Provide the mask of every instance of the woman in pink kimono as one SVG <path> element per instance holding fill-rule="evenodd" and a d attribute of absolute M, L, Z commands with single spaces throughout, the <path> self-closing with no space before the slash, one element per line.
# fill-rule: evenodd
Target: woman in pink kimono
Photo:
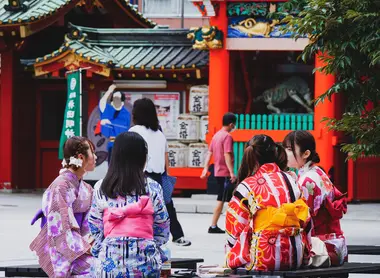
<path fill-rule="evenodd" d="M 286 149 L 289 167 L 298 169 L 298 184 L 302 189 L 304 197 L 310 209 L 310 213 L 312 217 L 311 241 L 312 247 L 312 259 L 310 263 L 315 267 L 337 266 L 342 264 L 347 261 L 347 248 L 344 234 L 340 225 L 340 220 L 347 211 L 347 207 L 345 195 L 340 192 L 333 184 L 325 172 L 316 164 L 320 162 L 318 153 L 316 151 L 316 143 L 312 134 L 307 131 L 297 130 L 288 134 L 283 141 L 283 145 Z"/>
<path fill-rule="evenodd" d="M 93 188 L 83 181 L 83 175 L 88 171 L 93 171 L 95 167 L 96 156 L 94 153 L 94 144 L 86 138 L 82 137 L 72 137 L 65 142 L 64 147 L 64 158 L 62 164 L 63 168 L 58 176 L 52 183 L 44 193 L 42 203 L 42 210 L 36 216 L 32 224 L 41 216 L 41 231 L 31 244 L 30 249 L 35 252 L 39 258 L 39 264 L 49 277 L 91 277 L 90 268 L 93 263 L 93 259 L 89 251 L 91 247 L 89 235 L 90 233 L 87 220 L 87 216 L 91 206 Z"/>

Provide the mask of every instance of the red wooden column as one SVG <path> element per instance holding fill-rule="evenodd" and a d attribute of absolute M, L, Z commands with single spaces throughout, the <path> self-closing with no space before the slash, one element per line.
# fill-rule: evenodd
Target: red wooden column
<path fill-rule="evenodd" d="M 223 49 L 210 50 L 209 67 L 209 125 L 208 142 L 210 142 L 211 138 L 222 126 L 222 117 L 229 109 L 229 86 L 230 60 L 230 56 L 229 52 L 226 48 L 226 40 L 228 27 L 227 8 L 227 2 L 223 1 L 224 2 L 217 2 L 220 4 L 220 8 L 216 16 L 210 18 L 210 25 L 216 27 L 223 32 Z"/>
<path fill-rule="evenodd" d="M 333 131 L 329 131 L 324 121 L 322 124 L 321 120 L 325 117 L 331 118 L 335 116 L 334 106 L 335 96 L 333 96 L 331 102 L 327 99 L 322 103 L 318 104 L 315 109 L 315 115 L 314 119 L 315 123 L 315 133 L 314 133 L 317 145 L 317 151 L 320 157 L 321 161 L 321 165 L 327 172 L 333 165 L 334 160 L 333 153 L 333 138 L 334 134 Z M 327 91 L 335 82 L 335 77 L 332 75 L 327 75 L 318 71 L 315 74 L 315 99 Z M 321 67 L 325 65 L 325 63 L 319 59 L 320 55 L 316 55 L 315 62 L 315 68 Z"/>
<path fill-rule="evenodd" d="M 0 151 L 1 155 L 0 164 L 0 190 L 10 190 L 12 185 L 12 121 L 13 77 L 14 66 L 13 57 L 13 51 L 8 51 L 1 54 L 1 76 L 0 105 Z"/>

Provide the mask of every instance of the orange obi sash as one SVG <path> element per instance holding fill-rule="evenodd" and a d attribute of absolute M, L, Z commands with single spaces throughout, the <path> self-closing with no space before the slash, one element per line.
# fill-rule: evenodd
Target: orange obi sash
<path fill-rule="evenodd" d="M 300 199 L 292 203 L 286 203 L 282 204 L 279 208 L 276 208 L 271 206 L 265 207 L 257 211 L 254 218 L 253 223 L 253 228 L 254 232 L 258 232 L 264 230 L 280 230 L 286 228 L 301 228 L 301 221 L 305 222 L 308 217 L 308 213 L 309 209 L 307 205 L 304 200 Z"/>

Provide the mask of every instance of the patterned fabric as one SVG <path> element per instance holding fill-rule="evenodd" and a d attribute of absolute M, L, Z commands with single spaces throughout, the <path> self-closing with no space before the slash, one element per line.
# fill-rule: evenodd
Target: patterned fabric
<path fill-rule="evenodd" d="M 162 183 L 163 195 L 165 203 L 166 204 L 170 203 L 172 200 L 172 195 L 176 181 L 176 178 L 168 175 L 167 176 L 166 171 L 162 176 Z"/>
<path fill-rule="evenodd" d="M 161 267 L 163 261 L 167 260 L 160 247 L 168 241 L 170 224 L 169 217 L 164 203 L 161 186 L 156 182 L 148 177 L 147 182 L 146 190 L 153 204 L 154 211 L 153 216 L 153 230 L 154 240 L 134 237 L 104 237 L 104 232 L 103 217 L 105 209 L 117 207 L 124 207 L 130 204 L 134 204 L 140 200 L 141 196 L 133 195 L 125 197 L 119 197 L 116 199 L 110 199 L 101 192 L 100 188 L 102 181 L 101 179 L 95 186 L 92 205 L 89 217 L 89 224 L 92 234 L 95 239 L 91 252 L 97 259 L 95 265 L 95 275 L 97 278 L 104 277 L 110 278 L 133 277 L 159 277 Z"/>
<path fill-rule="evenodd" d="M 325 172 L 315 165 L 310 162 L 300 169 L 298 175 L 298 185 L 302 188 L 303 193 L 311 212 L 313 227 L 311 235 L 320 238 L 326 245 L 332 265 L 340 265 L 347 261 L 348 253 L 344 235 L 340 225 L 340 220 L 347 211 L 347 206 L 345 197 L 332 183 Z"/>
<path fill-rule="evenodd" d="M 278 166 L 273 163 L 262 165 L 256 173 L 239 184 L 228 206 L 226 217 L 226 231 L 228 235 L 226 246 L 226 265 L 231 268 L 235 268 L 244 266 L 249 270 L 286 270 L 294 267 L 298 268 L 309 261 L 310 239 L 303 230 L 310 220 L 307 208 L 301 197 L 301 191 L 289 174 L 286 175 L 293 190 L 296 201 L 293 205 L 287 185 Z M 296 225 L 292 217 L 286 218 L 283 213 L 287 211 L 285 216 L 292 214 L 289 210 L 294 212 L 297 206 L 304 211 L 297 216 Z M 283 219 L 269 222 L 265 225 L 265 213 L 270 213 L 271 218 L 276 215 Z M 275 223 L 280 224 L 279 227 L 274 227 Z M 299 221 L 300 217 L 306 221 Z M 255 218 L 261 218 L 260 222 Z"/>
<path fill-rule="evenodd" d="M 42 228 L 35 240 L 30 244 L 30 249 L 36 252 L 39 258 L 39 263 L 42 269 L 47 273 L 49 277 L 91 277 L 90 272 L 90 268 L 93 263 L 93 257 L 87 254 L 91 246 L 88 242 L 89 230 L 88 224 L 86 220 L 91 204 L 92 194 L 92 190 L 91 186 L 82 181 L 78 180 L 77 176 L 67 169 L 61 173 L 53 182 L 44 193 L 42 203 L 42 210 L 47 219 L 47 223 Z M 76 213 L 85 213 L 86 217 L 82 223 L 78 223 L 74 215 Z"/>

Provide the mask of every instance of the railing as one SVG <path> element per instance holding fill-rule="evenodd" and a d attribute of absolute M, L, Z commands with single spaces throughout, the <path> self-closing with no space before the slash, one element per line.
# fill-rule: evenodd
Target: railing
<path fill-rule="evenodd" d="M 239 114 L 241 115 L 236 114 L 237 118 L 237 123 L 236 128 L 239 129 L 267 130 L 313 130 L 314 126 L 314 114 L 283 114 L 265 115 L 255 114 L 249 115 Z"/>
<path fill-rule="evenodd" d="M 314 114 L 277 114 L 269 115 L 251 114 L 253 115 L 245 114 L 236 114 L 237 118 L 236 129 L 253 130 L 314 130 Z M 234 142 L 234 171 L 236 174 L 239 169 L 244 152 L 244 149 L 246 142 Z"/>

